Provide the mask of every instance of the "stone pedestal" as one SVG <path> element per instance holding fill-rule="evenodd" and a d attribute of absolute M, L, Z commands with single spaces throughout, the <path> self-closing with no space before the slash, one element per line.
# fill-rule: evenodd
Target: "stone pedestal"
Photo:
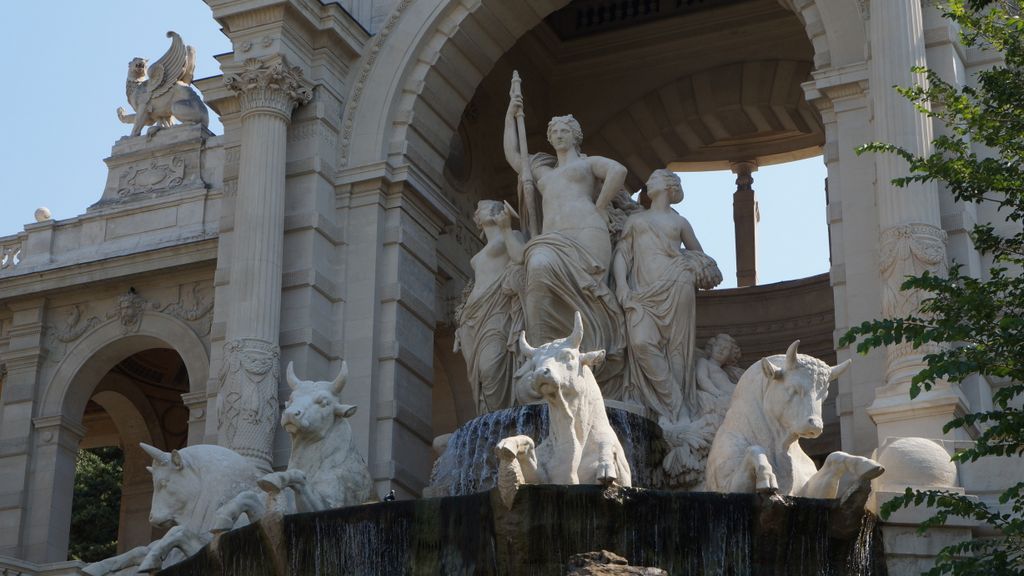
<path fill-rule="evenodd" d="M 123 137 L 113 147 L 110 157 L 105 159 L 109 171 L 106 185 L 101 199 L 89 209 L 91 210 L 114 203 L 151 198 L 167 193 L 208 187 L 202 173 L 204 165 L 211 164 L 206 159 L 205 141 L 214 134 L 197 124 L 174 126 L 161 130 L 153 136 Z"/>
<path fill-rule="evenodd" d="M 220 376 L 218 431 L 221 444 L 251 459 L 262 469 L 271 469 L 273 441 L 278 422 L 279 344 L 285 198 L 285 159 L 288 125 L 294 108 L 309 101 L 313 95 L 299 68 L 289 66 L 283 56 L 267 60 L 248 59 L 239 67 L 225 67 L 225 84 L 238 94 L 242 130 L 238 185 L 235 208 L 234 249 L 230 280 L 230 304 Z"/>

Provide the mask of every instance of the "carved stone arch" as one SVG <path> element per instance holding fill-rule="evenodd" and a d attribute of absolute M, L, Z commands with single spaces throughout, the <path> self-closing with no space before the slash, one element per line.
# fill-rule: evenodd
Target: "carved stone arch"
<path fill-rule="evenodd" d="M 794 12 L 800 20 L 814 49 L 814 59 L 815 69 L 844 66 L 866 60 L 865 47 L 867 42 L 866 13 L 866 4 L 868 0 L 778 0 L 782 6 Z"/>
<path fill-rule="evenodd" d="M 403 0 L 395 7 L 364 57 L 349 100 L 341 150 L 341 165 L 354 166 L 378 162 L 392 155 L 413 155 L 435 176 L 441 176 L 450 140 L 457 130 L 462 114 L 479 83 L 518 39 L 542 21 L 549 13 L 568 4 L 569 0 L 532 0 L 528 2 L 509 2 L 505 0 Z M 384 95 L 380 98 L 365 99 L 362 94 Z"/>
<path fill-rule="evenodd" d="M 569 0 L 537 0 L 513 3 L 502 0 L 402 0 L 394 9 L 364 58 L 349 99 L 344 129 L 340 165 L 357 166 L 403 157 L 412 159 L 432 177 L 440 179 L 451 139 L 455 136 L 462 115 L 478 84 L 519 38 L 542 21 L 545 16 L 567 4 Z M 798 16 L 814 49 L 815 70 L 863 61 L 867 30 L 858 0 L 778 0 Z M 365 93 L 383 95 L 373 100 L 361 97 Z"/>
<path fill-rule="evenodd" d="M 87 402 L 102 377 L 120 361 L 138 352 L 152 348 L 172 348 L 182 359 L 188 372 L 190 393 L 204 389 L 209 375 L 209 355 L 206 345 L 185 322 L 164 313 L 146 311 L 142 316 L 137 331 L 125 335 L 122 324 L 115 319 L 100 325 L 84 336 L 68 351 L 45 388 L 38 417 L 61 416 L 77 424 L 80 420 Z"/>

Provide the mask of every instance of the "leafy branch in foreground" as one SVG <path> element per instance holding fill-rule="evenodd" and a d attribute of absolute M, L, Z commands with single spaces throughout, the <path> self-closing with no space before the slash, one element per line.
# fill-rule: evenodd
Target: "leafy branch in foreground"
<path fill-rule="evenodd" d="M 1021 456 L 1024 452 L 1024 416 L 1019 401 L 1024 391 L 1024 240 L 1021 224 L 1024 220 L 1024 29 L 1019 2 L 1012 0 L 951 0 L 942 7 L 945 16 L 959 26 L 964 45 L 1001 52 L 1003 63 L 978 73 L 972 86 L 954 86 L 928 69 L 916 69 L 928 79 L 925 85 L 897 89 L 915 104 L 919 112 L 947 127 L 946 133 L 935 138 L 933 151 L 921 157 L 889 143 L 871 143 L 857 151 L 896 154 L 909 164 L 909 175 L 892 181 L 901 188 L 913 183 L 941 182 L 958 201 L 986 207 L 1002 225 L 982 224 L 974 227 L 970 236 L 989 267 L 980 279 L 964 273 L 960 266 L 952 266 L 946 277 L 927 273 L 906 279 L 901 288 L 925 294 L 917 315 L 869 321 L 850 329 L 840 340 L 840 347 L 857 343 L 858 353 L 895 344 L 929 345 L 925 368 L 911 380 L 911 398 L 943 382 L 959 383 L 976 374 L 996 384 L 992 410 L 967 414 L 946 424 L 943 431 L 964 427 L 979 431 L 974 446 L 954 454 L 954 461 L 965 463 L 992 456 Z M 882 506 L 883 518 L 904 507 L 923 505 L 933 507 L 936 515 L 921 524 L 920 531 L 944 524 L 951 517 L 970 518 L 990 526 L 999 536 L 972 539 L 944 548 L 930 574 L 1024 574 L 1024 482 L 1004 490 L 996 507 L 953 492 L 909 490 Z"/>

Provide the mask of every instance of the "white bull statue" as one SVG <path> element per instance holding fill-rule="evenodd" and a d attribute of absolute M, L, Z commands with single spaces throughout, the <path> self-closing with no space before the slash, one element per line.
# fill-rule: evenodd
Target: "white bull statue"
<path fill-rule="evenodd" d="M 582 316 L 576 311 L 573 331 L 569 336 L 534 348 L 526 342 L 525 333 L 520 334 L 520 350 L 525 361 L 516 374 L 521 386 L 527 387 L 545 399 L 549 406 L 550 435 L 536 447 L 529 436 L 521 435 L 505 438 L 497 444 L 495 451 L 499 459 L 499 484 L 508 505 L 510 501 L 506 488 L 510 487 L 508 479 L 529 483 L 631 485 L 631 471 L 618 437 L 608 422 L 602 395 L 591 368 L 604 359 L 605 351 L 580 352 L 579 348 L 583 335 Z"/>
<path fill-rule="evenodd" d="M 850 365 L 850 359 L 833 367 L 813 357 L 797 353 L 799 341 L 794 341 L 785 354 L 767 357 L 747 369 L 738 382 L 729 408 L 710 449 L 706 473 L 705 489 L 717 492 L 765 492 L 813 498 L 833 499 L 838 497 L 841 484 L 845 487 L 844 497 L 855 489 L 867 490 L 871 480 L 884 472 L 884 468 L 874 460 L 841 452 L 831 453 L 820 470 L 801 448 L 798 439 L 818 437 L 823 432 L 822 404 L 827 395 L 829 382 L 838 378 Z"/>
<path fill-rule="evenodd" d="M 175 563 L 195 553 L 213 537 L 209 533 L 216 511 L 238 493 L 255 485 L 259 472 L 251 461 L 229 449 L 214 445 L 197 445 L 167 452 L 143 443 L 141 447 L 153 458 L 152 466 L 146 467 L 152 475 L 154 488 L 149 523 L 158 528 L 171 528 L 161 539 L 121 554 L 87 566 L 83 571 L 90 576 L 123 575 L 154 571 Z"/>
<path fill-rule="evenodd" d="M 356 406 L 340 403 L 340 396 L 347 379 L 347 364 L 343 361 L 339 375 L 332 381 L 306 381 L 297 379 L 291 362 L 287 366 L 286 379 L 292 391 L 281 417 L 281 424 L 291 437 L 291 451 L 287 470 L 266 474 L 256 482 L 266 496 L 252 489 L 241 493 L 219 510 L 213 532 L 228 530 L 236 524 L 240 515 L 246 514 L 252 522 L 263 516 L 268 508 L 285 512 L 311 512 L 365 503 L 371 498 L 372 482 L 367 466 L 352 440 L 352 429 L 348 420 L 357 410 Z M 293 498 L 279 501 L 279 494 L 290 488 Z"/>

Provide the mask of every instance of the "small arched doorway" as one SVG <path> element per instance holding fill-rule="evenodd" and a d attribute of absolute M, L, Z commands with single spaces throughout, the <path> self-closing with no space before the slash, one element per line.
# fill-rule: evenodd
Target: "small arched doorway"
<path fill-rule="evenodd" d="M 180 395 L 204 391 L 209 374 L 209 356 L 205 342 L 184 322 L 166 314 L 147 312 L 128 329 L 116 319 L 100 324 L 68 350 L 43 389 L 33 446 L 33 466 L 38 490 L 31 492 L 28 509 L 38 521 L 29 526 L 24 539 L 27 547 L 45 548 L 45 562 L 67 559 L 78 449 L 117 445 L 124 449 L 122 510 L 118 516 L 119 529 L 125 534 L 123 546 L 151 540 L 153 534 L 148 524 L 151 481 L 144 467 L 150 462 L 137 450 L 138 442 L 146 441 L 161 448 L 176 448 L 188 443 L 189 414 Z"/>
<path fill-rule="evenodd" d="M 131 355 L 114 366 L 98 383 L 84 410 L 82 421 L 86 431 L 80 443 L 77 461 L 69 545 L 69 559 L 92 561 L 148 543 L 159 534 L 150 525 L 148 520 L 153 484 L 146 469 L 149 459 L 139 446 L 141 441 L 167 451 L 187 446 L 188 412 L 180 396 L 188 391 L 188 375 L 181 357 L 171 348 L 151 348 Z M 97 502 L 105 502 L 106 506 L 97 508 Z"/>

